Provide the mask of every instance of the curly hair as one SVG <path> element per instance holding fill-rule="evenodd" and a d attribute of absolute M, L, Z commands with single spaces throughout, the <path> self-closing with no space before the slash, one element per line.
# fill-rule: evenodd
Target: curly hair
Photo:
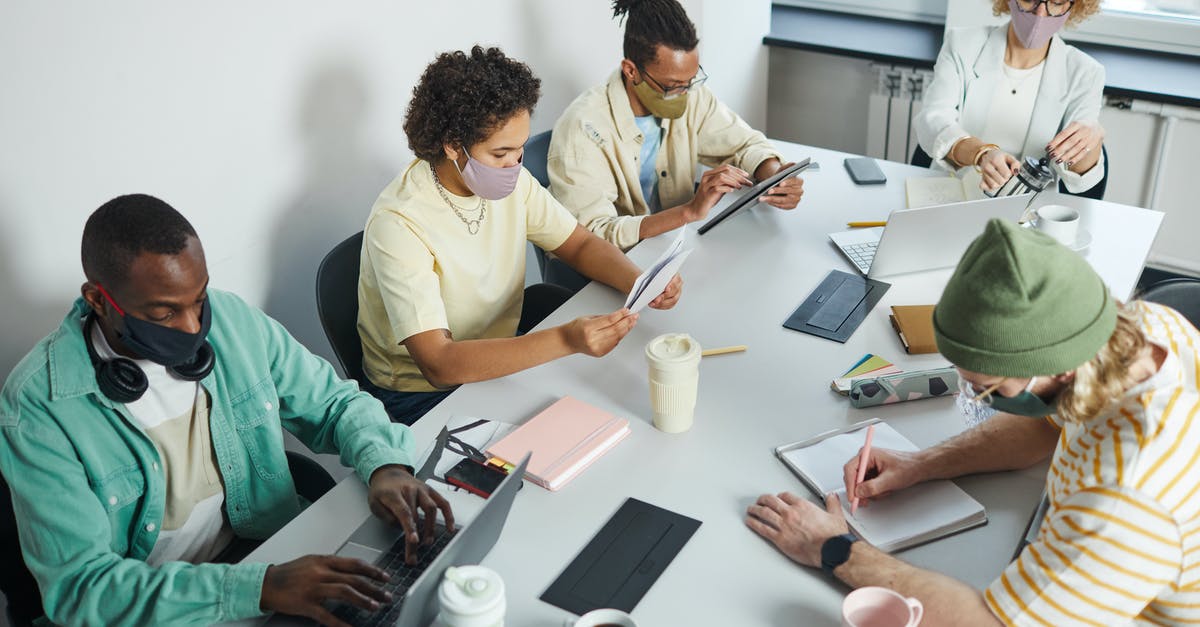
<path fill-rule="evenodd" d="M 677 0 L 614 0 L 612 4 L 614 17 L 623 20 L 625 29 L 623 44 L 623 55 L 640 68 L 655 60 L 658 45 L 664 45 L 673 50 L 691 51 L 697 47 L 698 41 L 695 26 Z"/>
<path fill-rule="evenodd" d="M 1091 16 L 1099 12 L 1101 8 L 1101 0 L 1075 0 L 1070 10 L 1070 15 L 1068 16 L 1066 26 L 1075 26 L 1082 22 Z M 993 15 L 998 16 L 1010 13 L 1009 3 L 1008 0 L 993 0 Z"/>
<path fill-rule="evenodd" d="M 1075 379 L 1062 393 L 1058 401 L 1058 415 L 1068 422 L 1085 423 L 1096 416 L 1137 382 L 1130 380 L 1131 366 L 1141 357 L 1149 341 L 1141 329 L 1141 310 L 1136 301 L 1119 307 L 1117 324 L 1109 340 L 1098 352 L 1096 356 L 1075 370 Z"/>
<path fill-rule="evenodd" d="M 498 48 L 483 48 L 477 45 L 468 53 L 461 51 L 441 53 L 425 70 L 414 90 L 406 114 L 404 125 L 410 148 L 418 158 L 437 163 L 446 157 L 442 146 L 449 144 L 467 148 L 482 141 L 520 111 L 532 112 L 540 96 L 540 81 L 525 64 L 508 57 Z"/>

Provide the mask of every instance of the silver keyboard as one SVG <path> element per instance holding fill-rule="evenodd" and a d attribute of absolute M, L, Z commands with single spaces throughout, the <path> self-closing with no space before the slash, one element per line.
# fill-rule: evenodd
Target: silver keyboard
<path fill-rule="evenodd" d="M 843 252 L 860 271 L 863 275 L 867 274 L 870 268 L 878 245 L 878 241 L 868 242 L 855 244 L 851 244 L 840 247 Z"/>

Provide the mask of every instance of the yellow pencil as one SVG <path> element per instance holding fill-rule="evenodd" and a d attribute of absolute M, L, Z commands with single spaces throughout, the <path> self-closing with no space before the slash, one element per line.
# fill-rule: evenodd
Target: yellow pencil
<path fill-rule="evenodd" d="M 869 227 L 882 227 L 886 226 L 886 221 L 853 221 L 847 223 L 847 226 L 852 228 Z"/>
<path fill-rule="evenodd" d="M 747 351 L 747 346 L 743 345 L 731 346 L 702 350 L 702 357 L 706 357 L 731 353 Z"/>

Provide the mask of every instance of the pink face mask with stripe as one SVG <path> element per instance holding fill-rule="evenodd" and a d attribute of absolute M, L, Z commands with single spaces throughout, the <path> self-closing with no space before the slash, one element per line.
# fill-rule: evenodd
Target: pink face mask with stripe
<path fill-rule="evenodd" d="M 1039 49 L 1045 46 L 1053 35 L 1062 28 L 1070 14 L 1069 10 L 1061 16 L 1043 16 L 1020 10 L 1016 0 L 1008 0 L 1014 30 L 1017 37 L 1024 47 L 1031 49 Z"/>
<path fill-rule="evenodd" d="M 475 195 L 488 200 L 499 200 L 508 196 L 514 191 L 522 168 L 523 157 L 517 164 L 507 167 L 498 167 L 486 165 L 472 158 L 464 148 L 467 158 L 467 163 L 465 167 L 459 168 L 457 162 L 452 161 L 459 172 L 465 184 Z"/>

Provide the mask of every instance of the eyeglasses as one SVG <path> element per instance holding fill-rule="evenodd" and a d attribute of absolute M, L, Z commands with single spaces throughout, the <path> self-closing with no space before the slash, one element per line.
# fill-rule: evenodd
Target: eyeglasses
<path fill-rule="evenodd" d="M 1058 17 L 1067 13 L 1073 6 L 1075 0 L 1017 0 L 1018 9 L 1026 13 L 1035 13 L 1039 4 L 1045 4 L 1047 15 L 1054 17 Z"/>
<path fill-rule="evenodd" d="M 642 75 L 654 85 L 658 90 L 662 92 L 665 98 L 669 99 L 677 97 L 704 83 L 709 78 L 702 66 L 699 66 L 698 74 L 690 80 L 687 84 L 682 86 L 666 87 L 658 80 L 654 78 L 642 67 L 637 66 Z"/>

